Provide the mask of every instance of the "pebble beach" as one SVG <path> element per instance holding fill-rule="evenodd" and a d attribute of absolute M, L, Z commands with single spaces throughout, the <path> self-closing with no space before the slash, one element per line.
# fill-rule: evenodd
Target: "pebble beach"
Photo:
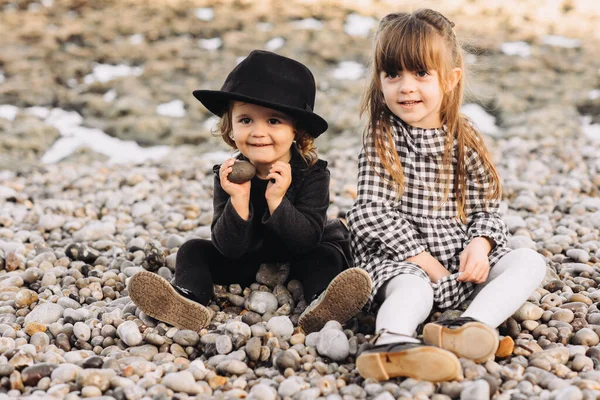
<path fill-rule="evenodd" d="M 600 71 L 600 5 L 585 0 L 555 1 L 546 0 L 421 2 L 355 1 L 134 1 L 0 0 L 0 189 L 0 398 L 97 399 L 368 399 L 503 399 L 585 400 L 600 398 Z M 463 110 L 484 133 L 503 182 L 502 213 L 510 231 L 509 246 L 536 250 L 549 261 L 545 281 L 513 316 L 499 327 L 500 336 L 514 345 L 481 365 L 461 358 L 464 380 L 439 383 L 403 379 L 378 382 L 361 378 L 355 367 L 356 356 L 374 335 L 374 314 L 362 312 L 343 326 L 331 321 L 321 331 L 307 335 L 296 327 L 299 316 L 306 306 L 299 281 L 287 281 L 289 265 L 263 265 L 253 286 L 215 286 L 212 323 L 200 332 L 177 329 L 146 316 L 128 299 L 127 282 L 136 273 L 146 269 L 169 279 L 174 272 L 177 249 L 190 238 L 211 238 L 213 167 L 232 153 L 210 133 L 216 121 L 191 95 L 192 89 L 218 88 L 231 68 L 252 49 L 266 49 L 301 60 L 313 70 L 318 87 L 316 111 L 328 121 L 331 129 L 316 141 L 321 158 L 328 160 L 331 173 L 330 218 L 343 217 L 356 198 L 357 160 L 364 123 L 358 111 L 367 70 L 372 35 L 379 19 L 392 11 L 408 11 L 421 7 L 437 8 L 455 22 L 457 35 L 464 38 L 470 83 Z M 433 313 L 432 319 L 460 315 L 462 309 Z"/>

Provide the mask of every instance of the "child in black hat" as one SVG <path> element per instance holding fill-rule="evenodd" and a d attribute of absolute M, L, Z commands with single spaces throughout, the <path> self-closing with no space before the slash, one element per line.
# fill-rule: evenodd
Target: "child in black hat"
<path fill-rule="evenodd" d="M 246 287 L 254 282 L 259 266 L 264 263 L 290 262 L 290 279 L 298 279 L 303 283 L 305 300 L 312 302 L 299 319 L 299 324 L 307 333 L 318 330 L 329 320 L 344 322 L 360 310 L 367 301 L 371 291 L 371 278 L 361 269 L 351 267 L 348 231 L 340 220 L 327 220 L 330 174 L 325 161 L 318 159 L 314 139 L 327 129 L 327 122 L 313 111 L 316 91 L 314 77 L 308 68 L 297 61 L 267 51 L 253 51 L 229 74 L 220 91 L 197 90 L 192 93 L 211 112 L 221 117 L 218 127 L 224 141 L 240 152 L 238 156 L 214 167 L 214 212 L 210 240 L 192 239 L 183 244 L 177 253 L 175 277 L 172 284 L 154 273 L 143 271 L 133 276 L 129 284 L 130 297 L 140 309 L 150 316 L 181 328 L 198 331 L 207 326 L 212 317 L 212 311 L 206 307 L 213 295 L 213 283 L 223 285 L 236 283 Z M 248 161 L 256 168 L 256 174 L 251 180 L 241 183 L 236 179 L 229 179 L 235 162 Z"/>

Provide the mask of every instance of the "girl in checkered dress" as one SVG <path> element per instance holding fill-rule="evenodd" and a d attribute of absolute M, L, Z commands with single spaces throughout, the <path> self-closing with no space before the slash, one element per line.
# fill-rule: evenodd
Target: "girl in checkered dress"
<path fill-rule="evenodd" d="M 369 119 L 359 160 L 358 199 L 347 216 L 352 238 L 352 250 L 356 266 L 364 268 L 370 275 L 373 283 L 371 299 L 380 302 L 376 325 L 378 337 L 374 347 L 358 356 L 357 367 L 362 376 L 385 380 L 399 375 L 434 381 L 457 379 L 462 374 L 457 355 L 482 362 L 494 355 L 498 347 L 498 334 L 495 328 L 519 308 L 543 279 L 547 267 L 541 255 L 529 249 L 510 250 L 507 246 L 507 229 L 498 212 L 501 189 L 500 180 L 479 132 L 459 111 L 464 89 L 464 65 L 460 45 L 453 30 L 454 24 L 438 12 L 426 9 L 410 13 L 390 13 L 381 22 L 375 38 L 372 72 L 361 110 Z M 423 343 L 414 338 L 417 326 L 427 318 L 434 306 L 440 309 L 457 308 L 468 299 L 473 301 L 460 318 L 427 324 L 424 328 Z"/>

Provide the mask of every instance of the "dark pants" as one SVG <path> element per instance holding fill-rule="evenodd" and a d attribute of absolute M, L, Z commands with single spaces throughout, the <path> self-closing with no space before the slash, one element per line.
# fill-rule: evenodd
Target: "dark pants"
<path fill-rule="evenodd" d="M 238 260 L 227 259 L 217 250 L 210 240 L 198 239 L 193 239 L 184 243 L 177 252 L 175 278 L 173 283 L 178 286 L 191 291 L 196 301 L 207 306 L 212 297 L 213 291 L 213 284 L 226 285 L 237 283 L 246 288 L 256 281 L 255 276 L 261 264 L 270 261 L 258 254 L 250 254 Z M 297 279 L 303 283 L 305 299 L 309 302 L 316 295 L 325 290 L 334 277 L 347 267 L 345 259 L 337 249 L 327 244 L 321 244 L 308 253 L 296 256 L 291 261 L 290 279 Z"/>

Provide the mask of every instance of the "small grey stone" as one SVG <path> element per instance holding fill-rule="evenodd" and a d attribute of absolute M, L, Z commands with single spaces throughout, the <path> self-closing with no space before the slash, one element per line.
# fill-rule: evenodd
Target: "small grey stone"
<path fill-rule="evenodd" d="M 259 283 L 264 284 L 271 287 L 275 287 L 277 285 L 283 285 L 287 279 L 289 275 L 290 271 L 290 263 L 265 263 L 260 265 L 259 269 L 256 275 L 256 281 Z"/>
<path fill-rule="evenodd" d="M 232 342 L 230 337 L 226 335 L 221 335 L 216 339 L 215 343 L 216 345 L 216 349 L 219 354 L 228 354 L 232 351 L 233 347 Z"/>
<path fill-rule="evenodd" d="M 189 394 L 199 394 L 202 390 L 200 386 L 196 384 L 196 382 L 191 372 L 187 371 L 181 371 L 179 372 L 171 373 L 166 375 L 162 380 L 162 384 L 175 392 L 183 392 Z"/>
<path fill-rule="evenodd" d="M 55 303 L 41 303 L 36 306 L 25 318 L 24 323 L 35 322 L 48 325 L 52 323 L 57 321 L 62 316 L 63 312 L 63 307 Z"/>
<path fill-rule="evenodd" d="M 236 375 L 240 376 L 246 373 L 249 367 L 243 362 L 238 360 L 228 360 L 221 361 L 217 367 L 217 371 L 218 371 L 232 375 Z"/>
<path fill-rule="evenodd" d="M 349 343 L 347 337 L 342 331 L 335 329 L 328 329 L 320 332 L 317 348 L 318 353 L 328 357 L 335 361 L 343 361 L 349 356 Z"/>
<path fill-rule="evenodd" d="M 267 324 L 267 329 L 274 334 L 285 340 L 289 340 L 294 332 L 294 327 L 289 317 L 285 316 L 277 316 L 270 319 Z"/>
<path fill-rule="evenodd" d="M 120 324 L 117 329 L 117 332 L 122 341 L 129 346 L 136 346 L 140 344 L 143 339 L 142 335 L 139 330 L 138 325 L 133 321 L 127 321 Z"/>
<path fill-rule="evenodd" d="M 182 346 L 194 346 L 198 344 L 200 340 L 200 336 L 197 332 L 190 330 L 178 330 L 173 337 L 173 341 L 178 344 Z"/>
<path fill-rule="evenodd" d="M 246 344 L 245 349 L 249 359 L 253 361 L 257 361 L 260 357 L 262 342 L 260 338 L 258 337 L 252 337 Z"/>
<path fill-rule="evenodd" d="M 563 388 L 557 390 L 552 394 L 554 394 L 553 398 L 556 400 L 583 400 L 583 395 L 581 391 L 578 387 L 574 386 L 567 386 Z"/>
<path fill-rule="evenodd" d="M 274 312 L 278 307 L 278 303 L 276 297 L 272 293 L 260 291 L 253 291 L 250 295 L 246 301 L 245 306 L 248 310 L 253 311 L 261 315 L 270 312 Z"/>
<path fill-rule="evenodd" d="M 479 379 L 472 382 L 473 383 L 466 384 L 460 395 L 460 400 L 488 400 L 490 397 L 490 388 L 487 380 Z"/>
<path fill-rule="evenodd" d="M 274 364 L 279 370 L 283 371 L 288 368 L 290 368 L 295 371 L 299 369 L 299 362 L 295 353 L 291 351 L 287 350 L 278 353 L 274 359 Z"/>

